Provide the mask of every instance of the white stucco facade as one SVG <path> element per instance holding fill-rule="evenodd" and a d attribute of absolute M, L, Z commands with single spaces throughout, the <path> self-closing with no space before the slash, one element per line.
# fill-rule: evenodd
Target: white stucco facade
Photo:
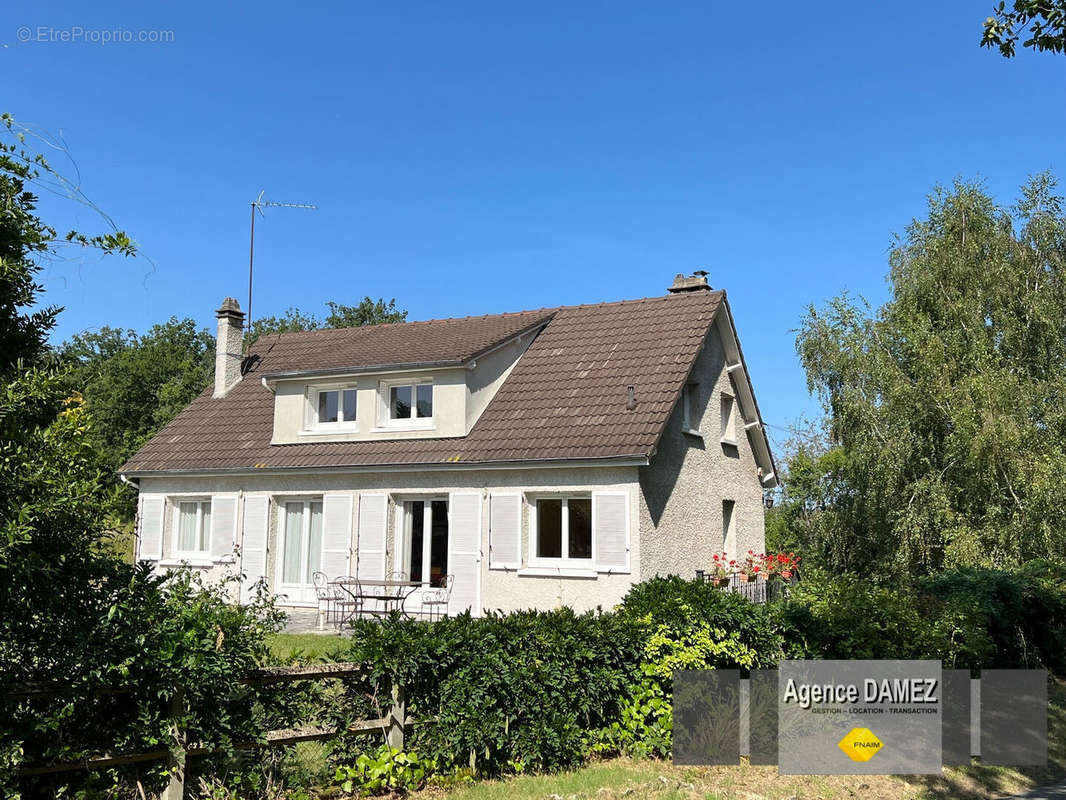
<path fill-rule="evenodd" d="M 369 581 L 418 572 L 426 586 L 446 573 L 456 577 L 449 613 L 571 607 L 579 611 L 615 606 L 635 583 L 661 574 L 691 577 L 721 551 L 733 558 L 764 549 L 763 485 L 773 485 L 773 465 L 727 307 L 712 323 L 651 455 L 497 464 L 459 462 L 458 458 L 419 465 L 375 467 L 269 467 L 133 474 L 139 485 L 138 557 L 163 570 L 187 564 L 209 580 L 244 575 L 232 599 L 246 599 L 251 585 L 262 579 L 284 607 L 317 606 L 309 576 L 314 569 L 333 578 L 350 575 Z M 534 330 L 520 333 L 461 366 L 298 377 L 286 372 L 261 379 L 273 394 L 272 445 L 389 441 L 417 447 L 417 438 L 466 437 L 538 333 Z M 432 384 L 432 418 L 400 430 L 388 428 L 388 388 L 393 381 Z M 326 431 L 315 430 L 316 392 L 335 389 L 358 392 L 355 417 Z M 421 612 L 418 590 L 406 610 Z M 542 548 L 539 527 L 552 546 Z M 640 390 L 630 386 L 634 403 Z"/>

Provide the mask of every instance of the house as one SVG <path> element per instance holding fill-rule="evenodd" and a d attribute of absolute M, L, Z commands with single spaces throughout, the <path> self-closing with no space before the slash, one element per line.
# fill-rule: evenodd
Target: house
<path fill-rule="evenodd" d="M 238 569 L 245 575 L 242 594 L 263 577 L 284 606 L 315 606 L 312 572 L 379 579 L 398 571 L 429 586 L 448 573 L 455 576 L 449 611 L 612 606 L 637 582 L 661 573 L 691 576 L 717 553 L 763 550 L 763 494 L 775 484 L 775 467 L 725 294 L 708 288 L 706 273 L 677 277 L 665 297 L 482 316 L 264 336 L 242 355 L 243 313 L 230 297 L 219 308 L 215 382 L 122 467 L 122 476 L 139 487 L 137 557 L 163 569 L 184 563 L 213 577 Z"/>

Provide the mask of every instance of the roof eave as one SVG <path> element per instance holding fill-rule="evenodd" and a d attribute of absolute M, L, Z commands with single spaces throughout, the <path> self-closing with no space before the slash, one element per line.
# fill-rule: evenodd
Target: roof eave
<path fill-rule="evenodd" d="M 626 454 L 615 456 L 567 458 L 524 459 L 507 461 L 455 461 L 408 463 L 360 464 L 317 466 L 281 466 L 173 469 L 158 470 L 126 469 L 120 470 L 119 474 L 121 478 L 222 476 L 229 475 L 297 474 L 384 472 L 407 472 L 429 470 L 462 470 L 489 469 L 494 470 L 515 469 L 647 466 L 650 462 L 649 456 L 644 454 Z"/>

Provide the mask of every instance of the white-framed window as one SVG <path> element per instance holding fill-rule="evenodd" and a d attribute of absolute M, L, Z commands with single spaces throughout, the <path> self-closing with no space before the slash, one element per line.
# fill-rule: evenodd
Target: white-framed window
<path fill-rule="evenodd" d="M 390 427 L 431 427 L 433 423 L 433 384 L 431 380 L 417 381 L 403 381 L 387 382 L 383 385 L 384 413 L 384 424 Z"/>
<path fill-rule="evenodd" d="M 589 568 L 593 563 L 592 497 L 587 495 L 571 496 L 547 496 L 531 498 L 530 561 L 532 565 L 565 565 Z"/>
<path fill-rule="evenodd" d="M 721 442 L 726 444 L 735 445 L 737 441 L 736 436 L 736 405 L 734 397 L 731 395 L 723 393 L 721 396 Z"/>
<path fill-rule="evenodd" d="M 682 395 L 683 428 L 686 433 L 700 435 L 700 424 L 698 398 L 699 387 L 698 383 L 693 382 L 685 385 Z"/>
<path fill-rule="evenodd" d="M 307 428 L 311 430 L 326 431 L 340 429 L 354 429 L 356 425 L 357 397 L 357 389 L 352 386 L 311 386 L 308 392 L 309 407 Z"/>
<path fill-rule="evenodd" d="M 211 510 L 211 499 L 183 499 L 176 502 L 175 551 L 176 555 L 189 554 L 201 555 L 210 552 Z"/>
<path fill-rule="evenodd" d="M 312 574 L 320 569 L 322 553 L 323 505 L 321 498 L 281 500 L 279 504 L 281 521 L 279 557 L 280 584 L 289 587 L 306 587 L 312 585 Z"/>

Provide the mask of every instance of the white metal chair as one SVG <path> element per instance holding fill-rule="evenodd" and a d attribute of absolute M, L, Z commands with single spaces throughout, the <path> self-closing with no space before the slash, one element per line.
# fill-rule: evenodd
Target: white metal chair
<path fill-rule="evenodd" d="M 445 575 L 439 587 L 424 590 L 422 594 L 422 605 L 424 610 L 428 608 L 427 615 L 432 621 L 447 615 L 447 610 L 454 584 L 454 575 Z"/>
<path fill-rule="evenodd" d="M 343 599 L 343 594 L 339 587 L 330 585 L 327 574 L 316 570 L 312 575 L 312 580 L 318 604 L 319 623 L 317 628 L 322 629 L 323 615 L 325 622 L 335 621 L 338 613 L 337 603 Z"/>
<path fill-rule="evenodd" d="M 338 591 L 338 597 L 334 602 L 336 610 L 335 622 L 339 629 L 347 621 L 358 614 L 362 605 L 361 592 L 357 579 L 352 576 L 343 576 L 351 593 L 338 586 L 333 587 Z"/>

